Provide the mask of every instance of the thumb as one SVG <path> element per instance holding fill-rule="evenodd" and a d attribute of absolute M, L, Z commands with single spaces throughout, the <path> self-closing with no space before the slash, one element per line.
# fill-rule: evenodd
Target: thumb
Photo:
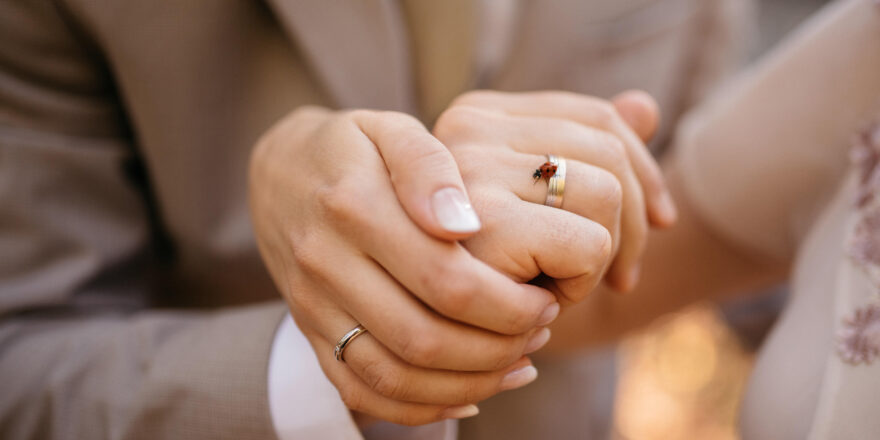
<path fill-rule="evenodd" d="M 660 115 L 658 105 L 654 99 L 646 92 L 639 90 L 628 90 L 614 97 L 612 101 L 617 111 L 624 120 L 639 136 L 643 141 L 648 142 L 654 135 L 659 124 Z"/>
<path fill-rule="evenodd" d="M 402 113 L 360 110 L 352 112 L 352 118 L 377 147 L 384 161 L 399 201 L 411 219 L 428 234 L 443 240 L 460 240 L 471 236 L 480 229 L 481 223 L 468 198 L 457 164 L 449 150 L 426 129 L 417 119 Z"/>

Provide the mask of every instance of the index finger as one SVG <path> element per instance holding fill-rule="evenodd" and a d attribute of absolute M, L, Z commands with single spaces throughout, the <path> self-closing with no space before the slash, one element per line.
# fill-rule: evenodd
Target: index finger
<path fill-rule="evenodd" d="M 423 230 L 434 237 L 450 241 L 465 239 L 480 229 L 481 223 L 470 202 L 457 165 L 449 150 L 438 140 L 416 119 L 403 113 L 357 110 L 350 113 L 351 118 L 362 132 L 375 146 L 383 160 L 399 202 L 411 219 Z"/>

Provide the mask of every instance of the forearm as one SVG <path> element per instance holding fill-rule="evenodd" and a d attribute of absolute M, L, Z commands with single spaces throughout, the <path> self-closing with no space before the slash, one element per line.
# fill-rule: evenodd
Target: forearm
<path fill-rule="evenodd" d="M 877 74 L 880 61 L 876 3 L 862 0 L 835 1 L 803 26 L 775 50 L 729 85 L 690 117 L 678 133 L 675 150 L 665 165 L 672 190 L 681 211 L 680 222 L 673 228 L 652 235 L 643 265 L 643 276 L 635 293 L 621 297 L 601 290 L 593 293 L 589 299 L 561 316 L 551 344 L 558 350 L 610 341 L 658 317 L 701 299 L 712 300 L 750 292 L 785 278 L 790 263 L 814 218 L 847 169 L 847 147 L 849 137 L 875 112 L 880 85 Z"/>
<path fill-rule="evenodd" d="M 267 401 L 267 367 L 273 336 L 284 310 L 280 303 L 205 313 L 147 312 L 130 315 L 79 317 L 42 316 L 8 317 L 0 323 L 0 384 L 0 437 L 5 439 L 60 438 L 230 439 L 234 438 L 275 439 Z"/>

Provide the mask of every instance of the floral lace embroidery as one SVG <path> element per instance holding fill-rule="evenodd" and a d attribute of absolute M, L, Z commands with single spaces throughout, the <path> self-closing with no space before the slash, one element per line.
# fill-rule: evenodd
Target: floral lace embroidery
<path fill-rule="evenodd" d="M 863 364 L 871 364 L 880 353 L 880 304 L 875 303 L 856 309 L 852 315 L 844 320 L 844 324 L 838 335 L 838 353 L 845 362 L 855 365 Z"/>
<path fill-rule="evenodd" d="M 848 253 L 853 262 L 868 276 L 875 288 L 876 293 L 880 293 L 880 120 L 857 137 L 851 152 L 851 158 L 857 169 L 859 181 L 855 202 L 858 218 L 849 242 Z M 880 355 L 880 296 L 874 302 L 858 308 L 849 316 L 843 319 L 843 325 L 838 334 L 837 350 L 842 360 L 853 365 L 870 364 Z"/>

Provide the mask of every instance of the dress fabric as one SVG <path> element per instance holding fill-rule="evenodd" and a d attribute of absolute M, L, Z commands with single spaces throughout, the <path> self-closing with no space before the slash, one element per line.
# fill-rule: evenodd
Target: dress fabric
<path fill-rule="evenodd" d="M 875 354 L 878 344 L 876 241 L 880 234 L 875 215 L 877 119 L 880 107 L 880 4 L 866 0 L 843 0 L 829 4 L 762 60 L 690 116 L 679 133 L 675 154 L 689 202 L 716 232 L 738 248 L 780 261 L 795 261 L 790 300 L 760 353 L 742 406 L 741 429 L 744 439 L 875 439 L 880 427 L 875 408 L 880 407 L 880 367 Z"/>

